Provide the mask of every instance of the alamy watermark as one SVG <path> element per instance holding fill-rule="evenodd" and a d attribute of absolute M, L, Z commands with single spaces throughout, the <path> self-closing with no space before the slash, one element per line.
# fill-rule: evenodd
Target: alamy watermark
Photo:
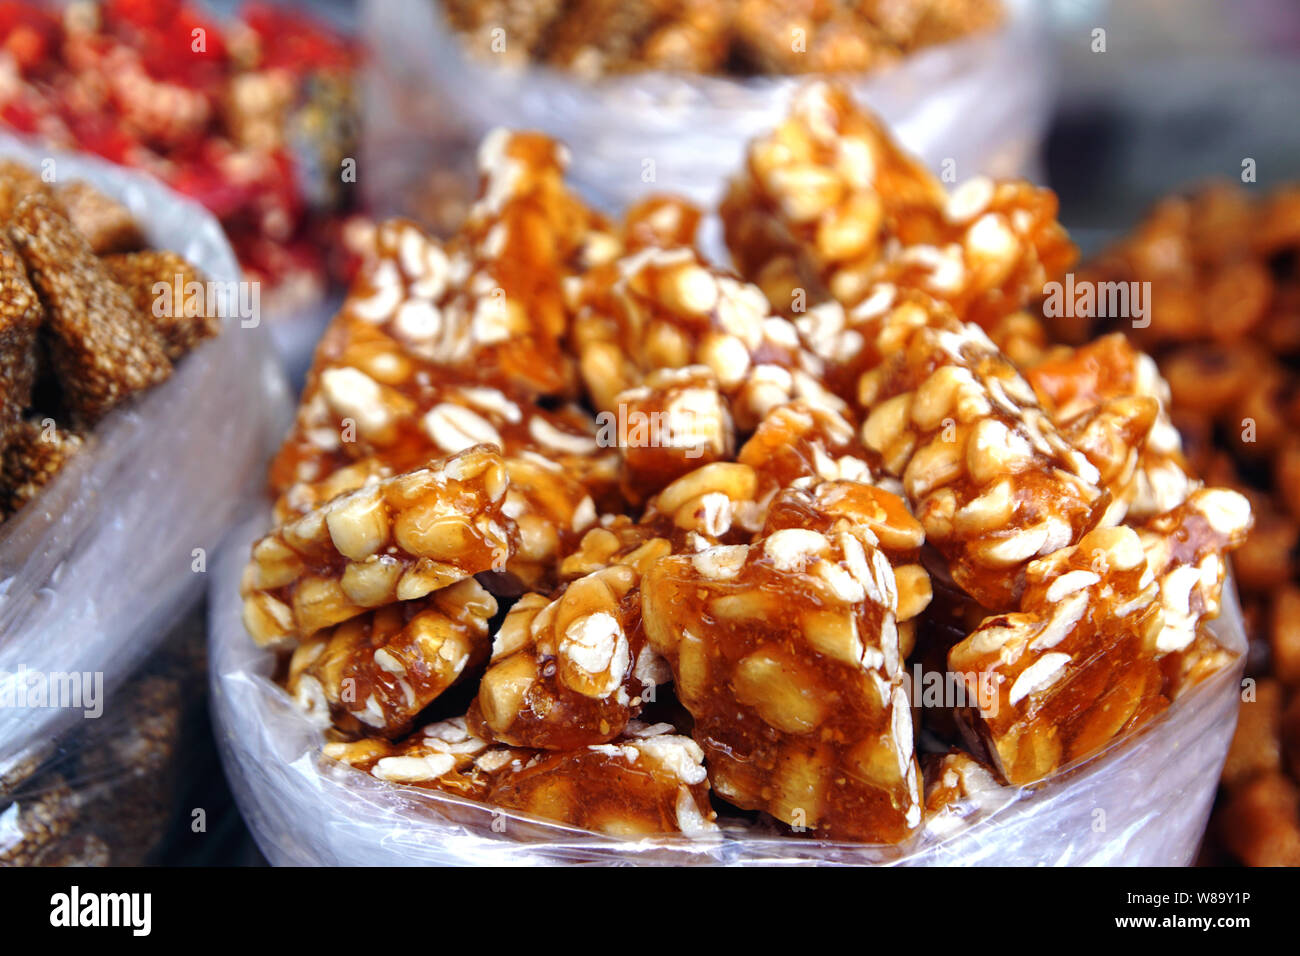
<path fill-rule="evenodd" d="M 995 717 L 999 709 L 998 685 L 991 672 L 960 672 L 940 670 L 925 670 L 920 662 L 913 662 L 910 674 L 904 669 L 903 680 L 910 692 L 909 696 L 914 706 L 930 709 L 977 708 L 984 717 Z"/>
<path fill-rule="evenodd" d="M 152 309 L 155 318 L 169 318 L 211 316 L 219 318 L 237 318 L 242 328 L 254 328 L 260 323 L 260 283 L 256 281 L 221 281 L 209 280 L 201 282 L 177 273 L 170 282 L 159 280 L 150 288 L 154 298 Z"/>
<path fill-rule="evenodd" d="M 700 458 L 715 441 L 714 436 L 721 430 L 721 424 L 715 417 L 697 414 L 689 409 L 646 412 L 619 402 L 616 411 L 601 411 L 596 416 L 597 429 L 596 440 L 599 447 L 636 448 L 658 447 L 683 449 L 683 457 L 690 459 Z"/>
<path fill-rule="evenodd" d="M 0 670 L 0 709 L 81 709 L 86 719 L 97 719 L 102 715 L 104 698 L 104 672 L 45 672 L 29 669 L 24 665 L 14 672 Z"/>
<path fill-rule="evenodd" d="M 1130 319 L 1134 329 L 1143 329 L 1150 326 L 1151 282 L 1127 281 L 1102 281 L 1076 280 L 1074 273 L 1066 273 L 1064 282 L 1052 281 L 1044 285 L 1043 313 L 1047 317 Z"/>
<path fill-rule="evenodd" d="M 151 935 L 152 894 L 148 892 L 83 892 L 78 885 L 72 885 L 67 892 L 54 893 L 50 898 L 50 926 L 57 928 L 129 928 L 133 935 L 139 937 Z"/>

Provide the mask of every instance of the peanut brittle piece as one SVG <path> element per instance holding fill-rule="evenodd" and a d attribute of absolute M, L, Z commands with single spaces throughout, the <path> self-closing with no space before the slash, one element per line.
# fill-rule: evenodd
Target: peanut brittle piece
<path fill-rule="evenodd" d="M 16 251 L 7 238 L 0 233 L 0 453 L 7 446 L 14 431 L 20 427 L 20 418 L 30 402 L 32 389 L 37 373 L 37 333 L 44 317 L 43 309 Z"/>
<path fill-rule="evenodd" d="M 486 661 L 489 645 L 488 622 L 497 613 L 497 601 L 471 577 L 418 600 L 395 603 L 352 618 L 302 641 L 293 653 L 286 687 L 310 716 L 346 732 L 363 732 L 396 739 L 409 731 L 417 715 L 462 676 Z"/>
<path fill-rule="evenodd" d="M 364 377 L 364 372 L 343 367 L 325 371 L 323 385 L 300 409 L 295 429 L 273 464 L 273 482 L 284 489 L 280 511 L 301 510 L 302 504 L 330 498 L 324 489 L 350 490 L 374 479 L 434 457 L 482 442 L 507 449 L 504 460 L 510 483 L 502 510 L 517 524 L 520 542 L 506 569 L 530 587 L 544 585 L 560 554 L 574 545 L 599 514 L 596 502 L 609 506 L 617 486 L 617 451 L 599 448 L 590 418 L 576 408 L 550 411 L 511 401 L 495 387 L 451 382 L 424 385 L 419 402 L 432 405 L 422 415 L 416 402 L 405 403 L 401 394 Z M 387 419 L 388 410 L 402 406 L 402 412 Z"/>
<path fill-rule="evenodd" d="M 1101 488 L 1099 470 L 1058 431 L 1028 384 L 975 324 L 958 322 L 943 305 L 907 299 L 884 314 L 874 327 L 870 348 L 885 359 L 859 380 L 859 400 L 866 416 L 862 429 L 863 444 L 881 457 L 886 473 L 898 478 L 931 543 L 948 559 L 953 580 L 982 604 L 995 609 L 1012 607 L 1022 588 L 1026 563 L 1073 543 L 1102 518 L 1110 501 Z"/>
<path fill-rule="evenodd" d="M 502 448 L 511 482 L 504 511 L 517 522 L 522 540 L 509 569 L 529 587 L 544 586 L 561 552 L 571 547 L 601 511 L 618 504 L 618 451 L 602 445 L 601 434 L 589 413 L 573 404 L 545 409 L 495 374 L 478 377 L 466 371 L 440 369 L 412 352 L 382 330 L 346 316 L 332 324 L 319 348 L 293 428 L 272 465 L 271 485 L 285 500 L 321 501 L 320 486 L 335 488 L 386 470 L 399 471 L 419 466 L 431 457 L 457 452 L 481 442 Z"/>
<path fill-rule="evenodd" d="M 907 241 L 886 256 L 855 298 L 836 296 L 849 308 L 857 304 L 876 282 L 918 290 L 947 302 L 960 318 L 990 330 L 1043 293 L 1046 284 L 1059 278 L 1077 257 L 1077 250 L 1057 220 L 1058 202 L 1054 192 L 1022 181 L 995 182 L 980 175 L 966 180 L 948 196 L 932 235 L 925 240 Z"/>
<path fill-rule="evenodd" d="M 9 444 L 3 451 L 0 473 L 0 516 L 7 516 L 16 512 L 34 497 L 83 446 L 84 440 L 79 433 L 53 425 L 52 420 L 23 420 L 11 431 Z"/>
<path fill-rule="evenodd" d="M 602 413 L 602 431 L 611 430 L 621 458 L 621 489 L 628 504 L 636 507 L 681 476 L 703 464 L 733 457 L 736 438 L 728 402 L 718 389 L 716 380 L 708 367 L 692 366 L 680 369 L 654 371 L 645 378 L 642 385 L 619 394 L 615 400 L 616 414 Z"/>
<path fill-rule="evenodd" d="M 995 182 L 983 177 L 970 178 L 950 195 L 921 164 L 898 147 L 879 120 L 856 105 L 844 89 L 818 82 L 796 94 L 787 120 L 772 133 L 750 144 L 745 171 L 733 184 L 721 208 L 729 248 L 742 274 L 758 284 L 780 312 L 791 315 L 828 302 L 853 311 L 880 282 L 915 289 L 946 301 L 962 319 L 990 328 L 1042 293 L 1044 283 L 1064 272 L 1077 254 L 1057 219 L 1056 195 L 1023 182 Z"/>
<path fill-rule="evenodd" d="M 542 407 L 492 369 L 443 368 L 388 332 L 344 312 L 326 329 L 307 380 L 294 427 L 271 466 L 272 488 L 281 493 L 298 482 L 317 482 L 353 461 L 374 457 L 397 469 L 417 466 L 432 455 L 454 453 L 479 442 L 494 443 L 511 457 L 533 452 L 555 463 L 599 495 L 611 494 L 617 483 L 617 451 L 599 446 L 596 422 L 576 405 Z"/>
<path fill-rule="evenodd" d="M 380 780 L 435 789 L 480 801 L 487 797 L 493 776 L 513 761 L 529 759 L 529 752 L 492 744 L 470 732 L 465 717 L 457 717 L 428 725 L 403 740 L 394 742 L 382 737 L 370 737 L 348 742 L 337 741 L 326 743 L 323 749 L 324 756 L 344 763 L 370 774 Z"/>
<path fill-rule="evenodd" d="M 541 326 L 545 314 L 538 313 L 536 327 L 522 292 L 511 299 L 504 287 L 462 248 L 447 249 L 409 223 L 393 222 L 379 226 L 379 254 L 365 262 L 355 279 L 339 315 L 373 325 L 394 338 L 410 353 L 444 369 L 490 371 L 530 395 L 571 392 L 572 372 L 558 348 L 559 332 Z"/>
<path fill-rule="evenodd" d="M 943 187 L 924 167 L 897 147 L 874 117 L 857 107 L 844 90 L 824 82 L 801 88 L 792 101 L 788 118 L 771 133 L 749 144 L 744 172 L 733 183 L 720 208 L 728 246 L 741 274 L 757 283 L 777 310 L 789 314 L 832 298 L 839 302 L 857 303 L 890 238 L 908 242 L 917 233 L 928 238 L 945 199 Z"/>
<path fill-rule="evenodd" d="M 150 250 L 103 256 L 101 261 L 109 274 L 130 296 L 139 315 L 158 331 L 169 359 L 176 361 L 204 340 L 220 333 L 221 321 L 218 308 L 209 309 L 206 291 L 206 276 L 175 252 Z M 159 283 L 167 288 L 166 293 L 160 293 Z"/>
<path fill-rule="evenodd" d="M 569 286 L 569 302 L 574 315 L 573 340 L 582 379 L 597 410 L 615 411 L 619 393 L 640 384 L 645 374 L 657 369 L 678 369 L 694 365 L 707 366 L 730 401 L 737 426 L 746 432 L 773 406 L 791 398 L 811 396 L 823 404 L 842 405 L 820 385 L 821 362 L 801 347 L 795 327 L 772 313 L 760 290 L 710 266 L 694 249 L 649 247 L 587 272 Z"/>
<path fill-rule="evenodd" d="M 910 705 L 904 686 L 897 624 L 898 594 L 891 563 L 851 522 L 842 521 L 830 535 L 802 528 L 781 528 L 749 545 L 723 546 L 662 559 L 651 567 L 642 581 L 643 621 L 650 644 L 671 663 L 677 696 L 694 718 L 693 735 L 705 752 L 711 783 L 721 797 L 742 808 L 762 810 L 783 821 L 830 838 L 895 843 L 909 836 L 921 823 L 921 801 Z"/>
<path fill-rule="evenodd" d="M 9 233 L 47 310 L 52 365 L 75 416 L 90 425 L 131 394 L 166 380 L 173 370 L 157 332 L 138 315 L 127 293 L 111 279 L 88 245 L 53 205 L 36 195 L 19 202 L 9 226 Z"/>
<path fill-rule="evenodd" d="M 692 739 L 674 733 L 671 724 L 644 725 L 633 721 L 625 736 L 612 742 L 569 751 L 539 753 L 525 761 L 509 763 L 496 773 L 486 799 L 490 804 L 613 836 L 632 837 L 678 832 L 695 837 L 710 837 L 717 829 L 708 796 L 709 784 L 700 747 Z"/>
<path fill-rule="evenodd" d="M 268 534 L 254 544 L 243 582 L 245 627 L 259 644 L 298 640 L 357 616 L 367 609 L 418 598 L 481 572 L 502 568 L 517 547 L 518 530 L 502 508 L 509 482 L 500 453 L 488 446 L 476 446 L 456 455 L 429 463 L 428 467 L 386 478 L 343 495 Z"/>
<path fill-rule="evenodd" d="M 665 663 L 647 644 L 642 630 L 638 572 L 628 564 L 616 564 L 568 583 L 558 598 L 551 600 L 533 592 L 514 604 L 494 639 L 491 662 L 468 716 L 471 728 L 482 737 L 517 746 L 563 750 L 607 742 L 622 734 L 630 719 L 640 712 L 645 694 L 670 679 Z"/>
<path fill-rule="evenodd" d="M 140 251 L 145 245 L 145 236 L 125 205 L 83 181 L 76 180 L 59 187 L 56 191 L 57 204 L 62 210 L 75 230 L 84 236 L 93 252 L 99 256 Z"/>
<path fill-rule="evenodd" d="M 949 669 L 961 677 L 972 695 L 981 685 L 994 687 L 993 699 L 980 699 L 979 728 L 1004 777 L 1013 784 L 1036 782 L 1069 762 L 1091 754 L 1119 735 L 1138 726 L 1168 705 L 1163 676 L 1156 660 L 1155 641 L 1162 625 L 1157 584 L 1149 569 L 1137 533 L 1129 527 L 1095 529 L 1076 544 L 1030 564 L 1020 611 L 991 617 L 949 653 Z"/>
<path fill-rule="evenodd" d="M 1219 616 L 1221 592 L 1227 574 L 1226 553 L 1241 546 L 1253 525 L 1253 516 L 1249 501 L 1236 491 L 1220 488 L 1197 488 L 1184 502 L 1168 513 L 1150 519 L 1137 527 L 1149 566 L 1157 581 L 1163 618 L 1156 645 L 1161 654 L 1188 650 L 1201 632 L 1201 625 Z"/>
<path fill-rule="evenodd" d="M 689 738 L 674 734 L 669 724 L 646 725 L 633 720 L 623 737 L 609 743 L 565 751 L 536 752 L 490 743 L 474 734 L 463 717 L 431 725 L 397 743 L 378 738 L 325 744 L 324 754 L 387 781 L 438 790 L 481 801 L 500 809 L 515 810 L 567 825 L 620 836 L 678 832 L 705 836 L 716 830 L 700 748 Z"/>
<path fill-rule="evenodd" d="M 1162 657 L 1189 649 L 1204 622 L 1216 616 L 1225 572 L 1224 551 L 1239 545 L 1250 525 L 1249 505 L 1239 494 L 1222 489 L 1199 489 L 1181 506 L 1139 530 L 1128 527 L 1095 529 L 1073 545 L 1029 564 L 1020 611 L 991 617 L 949 653 L 949 666 L 975 693 L 980 682 L 991 680 L 997 699 L 980 703 L 979 727 L 1005 778 L 1016 785 L 1033 782 L 1076 760 L 1086 757 L 1166 708 L 1181 683 L 1166 673 Z"/>
<path fill-rule="evenodd" d="M 560 346 L 568 325 L 561 285 L 566 275 L 581 262 L 595 234 L 607 235 L 607 225 L 566 188 L 562 179 L 568 156 L 562 147 L 540 134 L 495 130 L 484 139 L 479 152 L 481 191 L 459 234 L 445 247 L 421 232 L 413 223 L 396 220 L 377 227 L 372 252 L 343 307 L 345 313 L 383 328 L 412 352 L 440 366 L 491 371 L 528 396 L 574 394 L 573 364 Z"/>
<path fill-rule="evenodd" d="M 594 232 L 608 233 L 608 225 L 567 188 L 562 179 L 569 160 L 566 148 L 541 134 L 498 129 L 486 135 L 479 149 L 480 198 L 471 209 L 458 240 L 468 252 L 473 269 L 464 286 L 464 294 L 450 301 L 448 309 L 468 312 L 476 341 L 487 344 L 508 377 L 524 381 L 543 394 L 572 394 L 574 382 L 572 363 L 560 345 L 568 324 L 561 282 L 577 264 Z"/>

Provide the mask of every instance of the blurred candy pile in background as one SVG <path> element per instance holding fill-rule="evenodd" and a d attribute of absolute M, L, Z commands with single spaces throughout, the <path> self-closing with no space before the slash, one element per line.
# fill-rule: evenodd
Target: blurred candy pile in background
<path fill-rule="evenodd" d="M 221 16 L 187 0 L 109 0 L 63 4 L 3 0 L 0 7 L 0 118 L 12 131 L 36 137 L 55 148 L 84 150 L 121 164 L 147 170 L 178 191 L 198 200 L 220 218 L 247 275 L 263 282 L 263 311 L 284 312 L 306 307 L 322 297 L 331 281 L 345 278 L 348 266 L 341 241 L 343 224 L 354 205 L 340 173 L 341 163 L 355 155 L 358 130 L 353 83 L 360 60 L 356 44 L 305 6 L 292 7 L 253 1 L 240 6 L 236 16 Z"/>

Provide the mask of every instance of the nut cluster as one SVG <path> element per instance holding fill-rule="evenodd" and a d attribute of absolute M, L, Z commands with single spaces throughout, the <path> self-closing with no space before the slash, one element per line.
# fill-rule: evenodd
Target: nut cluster
<path fill-rule="evenodd" d="M 693 245 L 700 213 L 674 197 L 653 197 L 615 223 L 585 208 L 563 183 L 564 149 L 534 134 L 492 133 L 481 147 L 481 192 L 464 230 L 442 246 L 401 221 L 376 228 L 371 258 L 318 350 L 296 423 L 272 469 L 277 528 L 255 545 L 243 589 L 254 638 L 293 650 L 287 686 L 328 734 L 327 755 L 378 776 L 612 834 L 706 833 L 726 803 L 830 839 L 893 844 L 962 815 L 960 802 L 989 787 L 1032 783 L 1094 754 L 1231 660 L 1204 625 L 1218 614 L 1227 551 L 1240 545 L 1252 521 L 1249 503 L 1233 490 L 1204 488 L 1191 476 L 1167 413 L 1167 390 L 1150 360 L 1113 338 L 1076 350 L 1050 350 L 1029 301 L 1072 255 L 1050 195 L 1022 184 L 979 184 L 950 195 L 838 89 L 811 86 L 779 133 L 755 143 L 728 201 L 729 239 L 743 278 L 710 264 Z M 921 705 L 906 677 L 910 661 L 935 662 L 978 691 L 978 700 Z M 775 260 L 808 285 L 807 311 L 768 284 Z M 939 287 L 918 249 L 954 250 Z"/>

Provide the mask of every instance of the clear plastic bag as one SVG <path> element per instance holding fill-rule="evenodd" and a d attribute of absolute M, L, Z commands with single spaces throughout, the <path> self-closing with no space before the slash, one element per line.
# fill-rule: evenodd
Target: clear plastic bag
<path fill-rule="evenodd" d="M 45 742 L 25 763 L 0 776 L 0 866 L 26 865 L 131 866 L 156 862 L 173 832 L 189 832 L 195 821 L 184 800 L 186 784 L 198 762 L 192 735 L 201 730 L 205 695 L 205 632 L 201 615 L 189 615 L 155 651 L 142 667 L 103 701 L 100 718 L 80 721 L 58 740 Z"/>
<path fill-rule="evenodd" d="M 240 506 L 263 486 L 267 456 L 283 433 L 291 414 L 289 398 L 263 327 L 246 328 L 234 317 L 225 320 L 221 334 L 181 360 L 169 381 L 130 400 L 97 425 L 82 449 L 30 504 L 0 526 L 0 693 L 17 691 L 17 682 L 32 675 L 96 673 L 110 692 L 154 650 L 181 611 L 202 594 L 208 565 Z M 38 149 L 0 136 L 0 153 L 40 170 L 42 159 L 53 159 L 58 181 L 83 179 L 126 204 L 154 246 L 178 252 L 214 281 L 238 281 L 239 269 L 218 223 L 201 207 L 174 194 L 151 177 L 90 158 Z M 0 776 L 81 719 L 81 711 L 69 708 L 0 706 Z"/>
<path fill-rule="evenodd" d="M 1141 731 L 1034 788 L 990 790 L 901 847 L 869 847 L 790 836 L 724 819 L 717 838 L 695 841 L 678 836 L 632 841 L 613 839 L 503 811 L 449 795 L 387 783 L 320 756 L 323 735 L 271 679 L 274 656 L 256 647 L 241 626 L 238 581 L 251 544 L 270 523 L 264 513 L 233 533 L 215 568 L 209 605 L 210 667 L 214 716 L 224 766 L 242 813 L 265 856 L 276 865 L 527 865 L 573 863 L 629 864 L 1184 865 L 1192 861 L 1203 831 L 1236 718 L 1245 639 L 1234 593 L 1224 593 L 1224 615 L 1215 625 L 1221 641 L 1242 654 L 1238 663 L 1189 691 Z"/>
<path fill-rule="evenodd" d="M 808 77 L 765 77 L 737 79 L 646 72 L 587 82 L 552 67 L 503 67 L 467 55 L 434 0 L 365 0 L 363 19 L 370 49 L 384 52 L 369 62 L 365 140 L 368 195 L 380 211 L 404 211 L 402 199 L 428 169 L 430 143 L 441 155 L 497 126 L 543 130 L 565 143 L 571 151 L 570 179 L 594 203 L 615 210 L 648 191 L 676 191 L 709 208 L 716 204 L 726 181 L 741 165 L 745 143 L 776 126 L 787 113 L 789 97 Z M 1030 172 L 1049 116 L 1052 91 L 1048 44 L 1038 5 L 1029 0 L 1005 0 L 1009 16 L 997 31 L 918 52 L 892 68 L 860 76 L 843 77 L 859 101 L 880 113 L 903 144 L 937 169 L 949 159 L 957 181 L 977 173 L 1008 176 Z M 646 181 L 648 159 L 653 161 L 653 182 Z"/>

